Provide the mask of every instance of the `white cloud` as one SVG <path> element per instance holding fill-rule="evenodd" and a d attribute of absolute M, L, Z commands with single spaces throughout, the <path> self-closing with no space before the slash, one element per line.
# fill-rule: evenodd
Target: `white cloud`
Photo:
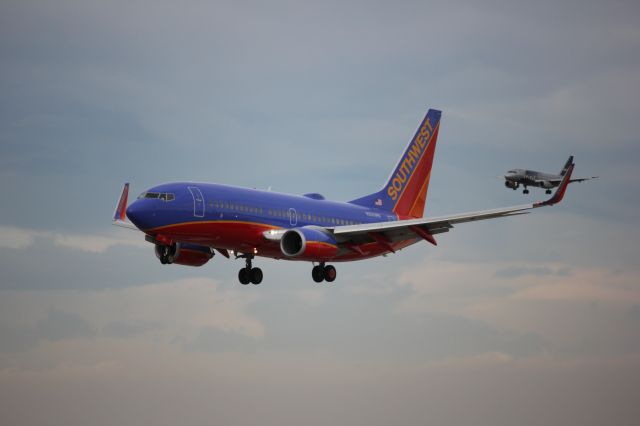
<path fill-rule="evenodd" d="M 5 248 L 22 250 L 30 247 L 36 239 L 41 238 L 51 240 L 55 246 L 91 253 L 103 253 L 109 249 L 116 246 L 127 246 L 145 248 L 150 245 L 144 241 L 141 233 L 136 233 L 132 231 L 126 234 L 114 229 L 113 234 L 118 236 L 106 236 L 90 234 L 72 234 L 49 231 L 42 231 L 30 229 L 6 226 L 0 226 L 0 247 Z"/>
<path fill-rule="evenodd" d="M 492 305 L 512 301 L 580 302 L 595 302 L 629 307 L 640 302 L 640 288 L 636 285 L 640 277 L 640 272 L 629 269 L 621 271 L 604 267 L 573 267 L 569 264 L 559 263 L 485 262 L 479 263 L 435 260 L 431 259 L 409 269 L 398 277 L 397 286 L 411 289 L 411 295 L 400 302 L 399 309 L 404 312 L 444 311 L 458 313 L 466 312 L 470 307 L 482 305 L 486 302 Z"/>
<path fill-rule="evenodd" d="M 0 226 L 0 248 L 21 249 L 28 248 L 33 242 L 36 237 L 44 234 L 44 233 L 36 231 L 13 227 Z"/>

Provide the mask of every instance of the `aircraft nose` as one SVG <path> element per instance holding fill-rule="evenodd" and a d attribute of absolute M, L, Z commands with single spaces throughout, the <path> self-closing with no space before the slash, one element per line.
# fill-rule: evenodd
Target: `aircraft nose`
<path fill-rule="evenodd" d="M 144 228 L 143 224 L 145 215 L 145 210 L 141 204 L 140 200 L 135 200 L 126 210 L 126 215 L 131 222 L 139 228 Z"/>

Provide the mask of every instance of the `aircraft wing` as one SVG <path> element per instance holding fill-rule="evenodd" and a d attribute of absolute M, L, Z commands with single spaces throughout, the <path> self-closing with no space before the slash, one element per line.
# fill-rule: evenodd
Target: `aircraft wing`
<path fill-rule="evenodd" d="M 597 176 L 591 176 L 593 177 L 585 178 L 580 178 L 572 179 L 571 178 L 570 183 L 577 182 L 582 182 L 587 180 L 596 179 L 599 177 Z"/>
<path fill-rule="evenodd" d="M 591 176 L 593 177 L 583 178 L 578 178 L 570 179 L 569 183 L 580 182 L 581 182 L 593 179 L 597 179 L 599 177 L 597 176 Z M 553 179 L 549 181 L 555 183 L 560 183 L 561 181 L 561 179 Z"/>
<path fill-rule="evenodd" d="M 527 214 L 529 210 L 540 207 L 553 205 L 558 203 L 563 199 L 575 164 L 571 164 L 557 190 L 548 200 L 540 202 L 496 209 L 429 218 L 416 219 L 343 226 L 336 227 L 331 230 L 340 244 L 360 244 L 374 241 L 386 246 L 391 251 L 393 251 L 392 243 L 413 238 L 421 238 L 435 245 L 437 244 L 433 236 L 438 233 L 447 232 L 457 224 L 496 218 Z"/>

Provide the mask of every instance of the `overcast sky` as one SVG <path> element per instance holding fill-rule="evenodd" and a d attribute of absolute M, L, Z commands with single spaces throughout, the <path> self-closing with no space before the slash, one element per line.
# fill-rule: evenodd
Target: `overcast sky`
<path fill-rule="evenodd" d="M 280 425 L 569 425 L 637 425 L 640 414 L 640 233 L 637 220 L 640 207 L 640 8 L 636 1 L 335 1 L 38 1 L 4 0 L 0 5 L 0 422 L 4 424 L 117 425 L 151 424 Z M 348 200 L 374 191 L 382 184 L 429 107 L 444 111 L 425 214 L 435 215 L 519 204 L 544 198 L 543 191 L 532 189 L 530 196 L 506 189 L 498 176 L 516 166 L 557 173 L 570 154 L 575 156 L 577 176 L 600 175 L 600 179 L 571 186 L 562 204 L 521 217 L 461 225 L 438 238 L 438 248 L 422 243 L 385 258 L 338 265 L 338 280 L 330 285 L 312 283 L 309 264 L 258 259 L 266 277 L 260 286 L 239 286 L 236 275 L 243 262 L 216 257 L 204 267 L 161 266 L 140 234 L 109 225 L 123 182 L 131 182 L 133 196 L 158 183 L 181 179 L 227 183 L 294 193 L 319 192 L 332 199 Z"/>

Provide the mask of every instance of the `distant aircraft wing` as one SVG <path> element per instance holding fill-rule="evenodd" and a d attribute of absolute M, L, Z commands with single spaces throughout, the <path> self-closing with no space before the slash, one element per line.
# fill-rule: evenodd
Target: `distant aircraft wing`
<path fill-rule="evenodd" d="M 571 164 L 560 185 L 551 198 L 546 201 L 503 208 L 438 217 L 373 223 L 358 225 L 339 226 L 331 229 L 338 242 L 344 244 L 362 244 L 368 242 L 377 242 L 383 245 L 387 245 L 390 251 L 394 251 L 391 244 L 408 239 L 421 238 L 435 245 L 437 245 L 433 235 L 440 233 L 447 232 L 457 224 L 496 218 L 527 214 L 529 210 L 540 207 L 553 205 L 558 203 L 563 199 L 575 164 Z"/>
<path fill-rule="evenodd" d="M 593 177 L 583 178 L 578 178 L 572 179 L 568 182 L 570 183 L 588 181 L 586 180 L 596 179 L 599 177 L 597 176 L 591 176 Z M 559 183 L 563 180 L 561 179 L 551 179 L 547 181 L 558 184 Z M 535 182 L 540 182 L 545 181 L 543 180 L 541 181 L 537 181 Z"/>
<path fill-rule="evenodd" d="M 572 179 L 571 178 L 570 183 L 576 182 L 580 182 L 593 179 L 597 179 L 599 177 L 597 176 L 591 176 L 593 177 L 585 178 L 580 178 Z"/>

